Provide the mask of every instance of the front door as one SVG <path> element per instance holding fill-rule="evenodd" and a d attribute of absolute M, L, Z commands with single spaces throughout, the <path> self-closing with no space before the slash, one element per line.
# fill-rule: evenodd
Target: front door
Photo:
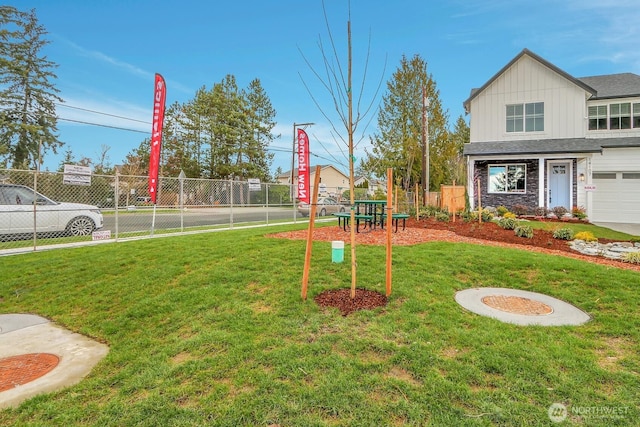
<path fill-rule="evenodd" d="M 551 208 L 558 206 L 562 206 L 569 210 L 571 209 L 571 201 L 570 197 L 571 193 L 570 189 L 571 173 L 571 166 L 570 162 L 554 163 L 549 163 L 549 191 L 548 195 L 549 201 L 548 207 Z"/>

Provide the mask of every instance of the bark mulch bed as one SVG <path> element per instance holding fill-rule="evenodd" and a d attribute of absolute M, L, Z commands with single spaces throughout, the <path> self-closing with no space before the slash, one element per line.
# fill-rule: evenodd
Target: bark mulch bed
<path fill-rule="evenodd" d="M 583 255 L 571 249 L 566 241 L 553 238 L 552 232 L 535 229 L 533 238 L 529 239 L 516 236 L 513 230 L 505 230 L 494 223 L 470 223 L 459 221 L 446 223 L 437 221 L 431 218 L 418 220 L 411 218 L 407 220 L 405 230 L 399 229 L 397 233 L 392 233 L 392 245 L 396 246 L 416 244 L 435 241 L 459 242 L 513 248 L 567 257 L 618 268 L 634 270 L 640 272 L 640 265 L 631 264 L 598 256 Z M 323 307 L 337 307 L 344 316 L 361 309 L 371 309 L 386 305 L 388 298 L 377 292 L 357 288 L 355 299 L 350 299 L 350 289 L 327 290 L 314 298 L 317 304 Z M 338 227 L 336 222 L 336 226 L 314 228 L 313 241 L 333 241 L 340 240 L 350 244 L 350 232 Z M 386 230 L 379 229 L 356 234 L 356 244 L 373 245 L 386 245 Z M 293 239 L 307 239 L 307 229 L 268 235 L 269 237 Z M 558 228 L 571 225 L 558 222 Z M 607 239 L 600 239 L 600 243 L 606 243 Z"/>
<path fill-rule="evenodd" d="M 583 255 L 571 249 L 567 241 L 554 239 L 552 232 L 535 229 L 533 238 L 529 239 L 516 236 L 513 230 L 507 230 L 503 229 L 493 222 L 483 223 L 458 221 L 454 222 L 443 222 L 437 221 L 432 218 L 418 220 L 411 218 L 407 220 L 405 230 L 399 229 L 397 233 L 392 233 L 392 245 L 396 246 L 411 245 L 434 241 L 459 242 L 513 248 L 568 257 L 618 268 L 640 271 L 640 265 L 625 263 L 621 261 L 608 259 L 600 256 L 593 256 Z M 340 240 L 350 244 L 350 232 L 338 227 L 336 221 L 336 226 L 314 228 L 313 241 L 333 241 Z M 386 230 L 376 229 L 371 231 L 356 233 L 356 244 L 375 245 L 386 245 Z M 268 235 L 271 237 L 293 239 L 307 239 L 307 229 Z M 558 222 L 558 228 L 571 225 L 564 222 Z M 609 242 L 605 239 L 600 239 L 601 244 Z"/>
<path fill-rule="evenodd" d="M 342 315 L 345 316 L 357 310 L 370 309 L 368 310 L 387 305 L 387 297 L 379 292 L 357 288 L 354 299 L 351 298 L 351 289 L 343 289 L 329 290 L 321 293 L 314 298 L 315 302 L 322 307 L 333 307 L 338 308 Z"/>

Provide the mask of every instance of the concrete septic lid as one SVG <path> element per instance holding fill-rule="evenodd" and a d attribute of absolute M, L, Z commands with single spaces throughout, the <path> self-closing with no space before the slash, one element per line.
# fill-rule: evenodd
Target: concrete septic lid
<path fill-rule="evenodd" d="M 2 387 L 0 394 L 0 409 L 17 405 L 21 402 L 38 394 L 57 390 L 81 381 L 108 352 L 107 346 L 84 336 L 70 331 L 53 324 L 46 318 L 29 314 L 0 314 L 0 359 L 5 369 L 0 377 L 0 381 L 6 381 L 10 387 Z M 28 372 L 23 369 L 26 362 L 31 364 Z"/>
<path fill-rule="evenodd" d="M 558 299 L 543 294 L 527 291 L 503 288 L 474 288 L 456 292 L 455 299 L 461 306 L 474 313 L 493 318 L 501 321 L 518 325 L 537 325 L 548 326 L 581 325 L 590 320 L 590 316 L 576 307 Z"/>

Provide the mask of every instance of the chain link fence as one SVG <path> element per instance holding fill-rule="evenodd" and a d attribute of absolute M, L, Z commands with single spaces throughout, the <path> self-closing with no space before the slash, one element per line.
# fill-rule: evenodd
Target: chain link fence
<path fill-rule="evenodd" d="M 153 205 L 147 191 L 148 181 L 147 176 L 109 175 L 66 175 L 62 173 L 18 170 L 0 170 L 0 250 L 79 242 L 98 240 L 115 240 L 133 237 L 221 228 L 232 228 L 237 225 L 264 225 L 273 223 L 296 221 L 301 217 L 291 196 L 293 190 L 290 185 L 258 183 L 236 180 L 216 180 L 161 177 L 159 181 L 157 203 Z"/>

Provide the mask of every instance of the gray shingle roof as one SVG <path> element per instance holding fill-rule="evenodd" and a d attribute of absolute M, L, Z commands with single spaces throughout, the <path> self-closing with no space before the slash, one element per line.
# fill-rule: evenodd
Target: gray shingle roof
<path fill-rule="evenodd" d="M 632 137 L 630 138 L 577 138 L 534 140 L 506 141 L 490 141 L 469 143 L 465 144 L 463 154 L 473 156 L 523 154 L 529 155 L 540 154 L 589 153 L 596 153 L 601 152 L 603 148 L 640 147 L 640 137 Z"/>
<path fill-rule="evenodd" d="M 594 88 L 597 92 L 591 99 L 601 99 L 627 97 L 640 96 L 640 76 L 632 73 L 623 73 L 619 74 L 605 75 L 599 76 L 583 77 L 578 79 L 587 85 Z"/>

